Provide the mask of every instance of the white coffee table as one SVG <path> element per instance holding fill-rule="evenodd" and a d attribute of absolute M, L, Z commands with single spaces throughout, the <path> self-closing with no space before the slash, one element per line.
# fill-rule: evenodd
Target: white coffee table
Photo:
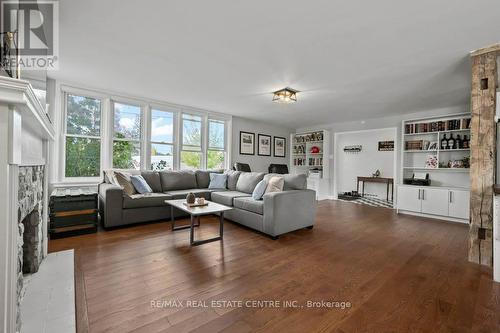
<path fill-rule="evenodd" d="M 224 212 L 234 208 L 206 200 L 209 204 L 207 206 L 189 207 L 185 205 L 186 199 L 179 199 L 177 200 L 165 200 L 165 202 L 171 206 L 171 212 L 172 230 L 175 231 L 190 228 L 190 245 L 194 246 L 223 239 L 223 230 Z M 194 240 L 194 227 L 198 227 L 200 224 L 200 216 L 214 214 L 219 215 L 220 233 L 218 237 L 202 240 Z M 181 210 L 189 214 L 191 221 L 190 225 L 175 227 L 174 208 Z M 195 225 L 195 219 L 197 222 Z"/>

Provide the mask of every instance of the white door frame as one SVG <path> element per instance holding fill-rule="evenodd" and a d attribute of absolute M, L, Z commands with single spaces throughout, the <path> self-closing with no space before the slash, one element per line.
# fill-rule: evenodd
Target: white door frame
<path fill-rule="evenodd" d="M 389 127 L 387 128 L 382 128 L 350 131 L 336 132 L 334 134 L 334 146 L 333 181 L 333 199 L 338 201 L 338 174 L 337 170 L 339 170 L 339 160 L 338 158 L 342 149 L 338 145 L 338 138 L 340 135 L 360 133 L 380 131 L 387 130 L 394 130 L 394 137 L 395 145 L 394 143 L 393 167 L 394 191 L 396 188 L 396 184 L 398 184 L 397 159 L 398 154 L 399 150 L 398 141 L 398 127 Z M 397 207 L 396 203 L 397 199 L 397 191 L 395 191 L 394 194 L 393 208 Z"/>

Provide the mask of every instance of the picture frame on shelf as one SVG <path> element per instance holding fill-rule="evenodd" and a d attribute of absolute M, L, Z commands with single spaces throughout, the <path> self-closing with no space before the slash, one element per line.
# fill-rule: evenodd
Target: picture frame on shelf
<path fill-rule="evenodd" d="M 260 156 L 271 156 L 271 141 L 272 137 L 269 135 L 262 134 L 258 134 L 258 150 L 257 154 Z"/>
<path fill-rule="evenodd" d="M 255 155 L 255 133 L 240 131 L 240 143 L 239 154 L 242 155 Z"/>
<path fill-rule="evenodd" d="M 274 136 L 274 137 L 273 145 L 274 157 L 286 157 L 286 139 L 287 138 Z"/>

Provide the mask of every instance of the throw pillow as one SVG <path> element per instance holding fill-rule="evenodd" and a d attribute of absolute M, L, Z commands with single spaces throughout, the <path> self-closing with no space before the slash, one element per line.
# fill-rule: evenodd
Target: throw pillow
<path fill-rule="evenodd" d="M 252 196 L 253 199 L 256 200 L 261 200 L 265 192 L 268 185 L 266 180 L 261 180 L 256 186 L 253 191 Z"/>
<path fill-rule="evenodd" d="M 132 184 L 137 192 L 141 194 L 149 193 L 153 193 L 151 188 L 148 184 L 145 179 L 142 175 L 132 175 L 130 178 Z"/>
<path fill-rule="evenodd" d="M 226 189 L 227 178 L 227 174 L 210 173 L 210 178 L 209 189 Z"/>
<path fill-rule="evenodd" d="M 115 172 L 116 179 L 118 183 L 123 189 L 124 193 L 128 195 L 132 195 L 137 193 L 130 179 L 131 175 L 127 173 L 121 172 Z"/>
<path fill-rule="evenodd" d="M 104 173 L 105 178 L 105 182 L 115 185 L 120 186 L 116 178 L 116 174 L 114 170 L 105 170 Z"/>
<path fill-rule="evenodd" d="M 280 176 L 275 176 L 270 178 L 266 189 L 265 192 L 266 193 L 277 192 L 281 192 L 283 191 L 284 183 L 284 177 Z"/>

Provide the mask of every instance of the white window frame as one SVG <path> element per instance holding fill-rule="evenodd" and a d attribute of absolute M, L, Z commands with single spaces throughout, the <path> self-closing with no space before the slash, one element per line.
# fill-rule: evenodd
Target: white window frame
<path fill-rule="evenodd" d="M 62 166 L 61 171 L 61 179 L 65 182 L 91 182 L 100 181 L 103 169 L 104 148 L 106 143 L 104 139 L 105 125 L 104 115 L 105 113 L 105 98 L 99 94 L 93 94 L 92 92 L 76 89 L 64 88 L 62 91 L 62 103 L 63 111 L 62 113 L 63 117 L 61 139 L 61 157 L 60 161 Z M 100 160 L 99 175 L 94 177 L 66 177 L 66 143 L 67 137 L 76 137 L 94 139 L 100 139 Z M 69 134 L 67 132 L 67 117 L 68 111 L 67 109 L 68 95 L 71 95 L 95 99 L 100 101 L 101 105 L 101 113 L 100 136 L 92 136 Z"/>
<path fill-rule="evenodd" d="M 206 162 L 205 168 L 208 168 L 207 162 L 208 164 L 208 151 L 215 151 L 224 152 L 224 164 L 223 168 L 227 169 L 229 163 L 228 148 L 227 150 L 228 144 L 228 120 L 221 117 L 214 116 L 208 115 L 206 123 L 206 131 L 207 135 L 206 142 L 206 149 L 204 152 Z M 224 148 L 210 147 L 209 141 L 210 131 L 210 121 L 222 122 L 224 126 Z"/>
<path fill-rule="evenodd" d="M 176 170 L 178 169 L 177 164 L 178 154 L 177 156 L 178 133 L 177 118 L 179 117 L 180 111 L 176 109 L 162 105 L 154 104 L 150 104 L 148 107 L 146 119 L 148 124 L 146 132 L 146 139 L 147 151 L 146 149 L 147 156 L 145 160 L 145 169 L 152 170 L 151 161 L 151 148 L 153 144 L 172 145 L 173 161 L 173 169 Z M 169 113 L 173 114 L 173 128 L 172 141 L 171 143 L 167 142 L 153 141 L 152 138 L 152 110 Z"/>
<path fill-rule="evenodd" d="M 145 105 L 137 102 L 137 101 L 120 98 L 112 98 L 110 106 L 111 112 L 110 125 L 111 129 L 110 134 L 110 150 L 111 154 L 110 159 L 110 167 L 115 168 L 113 164 L 113 153 L 114 155 L 113 147 L 114 141 L 118 141 L 139 143 L 140 155 L 140 165 L 138 170 L 145 170 L 145 163 L 144 156 L 146 148 L 146 144 L 144 138 L 145 112 L 147 105 Z M 121 104 L 136 107 L 138 107 L 140 111 L 139 114 L 140 120 L 140 124 L 139 139 L 125 138 L 115 138 L 114 122 L 115 118 L 115 104 Z"/>
<path fill-rule="evenodd" d="M 200 169 L 205 169 L 206 161 L 204 152 L 206 146 L 206 142 L 205 138 L 206 134 L 205 123 L 206 115 L 195 111 L 187 110 L 182 110 L 179 115 L 180 120 L 179 125 L 179 129 L 180 133 L 179 138 L 178 170 L 180 170 L 181 164 L 181 155 L 183 151 L 200 153 L 201 157 L 200 158 Z M 184 133 L 183 128 L 183 114 L 193 116 L 200 117 L 200 150 L 194 150 L 184 149 L 183 138 Z"/>

